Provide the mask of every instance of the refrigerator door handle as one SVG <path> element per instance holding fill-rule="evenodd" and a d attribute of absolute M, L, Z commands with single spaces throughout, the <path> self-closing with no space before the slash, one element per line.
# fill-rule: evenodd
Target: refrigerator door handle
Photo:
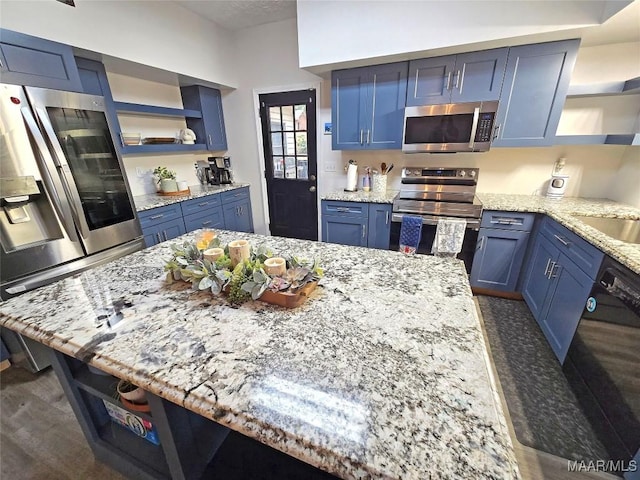
<path fill-rule="evenodd" d="M 53 205 L 68 236 L 73 241 L 78 241 L 77 233 L 72 222 L 69 221 L 69 215 L 71 208 L 67 201 L 63 206 L 63 203 L 56 188 L 56 180 L 52 177 L 48 163 L 53 163 L 53 160 L 47 147 L 43 136 L 37 125 L 30 108 L 24 107 L 20 109 L 24 120 L 36 145 L 38 152 L 44 163 L 41 173 L 45 176 L 45 182 L 49 187 L 48 189 Z"/>
<path fill-rule="evenodd" d="M 73 216 L 83 238 L 87 238 L 89 234 L 87 225 L 84 217 L 80 215 L 79 208 L 82 208 L 82 203 L 66 159 L 66 157 L 61 147 L 49 118 L 45 111 L 40 108 L 36 108 L 36 113 L 46 133 L 53 151 L 52 157 L 60 172 L 60 177 L 65 191 L 70 201 L 70 205 Z"/>

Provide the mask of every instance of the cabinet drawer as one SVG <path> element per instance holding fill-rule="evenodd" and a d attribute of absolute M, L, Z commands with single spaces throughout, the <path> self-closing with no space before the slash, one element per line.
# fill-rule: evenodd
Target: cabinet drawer
<path fill-rule="evenodd" d="M 356 218 L 368 218 L 368 203 L 352 202 L 328 201 L 322 201 L 322 215 L 334 215 L 346 216 Z"/>
<path fill-rule="evenodd" d="M 220 207 L 216 207 L 204 212 L 200 212 L 184 216 L 185 227 L 187 232 L 202 228 L 224 228 L 224 222 L 222 208 Z"/>
<path fill-rule="evenodd" d="M 241 188 L 229 191 L 220 193 L 222 203 L 225 204 L 236 201 L 249 198 L 249 187 L 243 187 Z"/>
<path fill-rule="evenodd" d="M 545 217 L 541 227 L 541 233 L 545 236 L 568 258 L 593 279 L 597 273 L 603 259 L 604 253 L 576 234 L 558 223 L 549 217 Z"/>
<path fill-rule="evenodd" d="M 182 219 L 182 211 L 179 203 L 168 205 L 168 206 L 156 208 L 141 212 L 138 214 L 141 226 L 143 229 L 147 227 L 155 225 L 178 218 Z"/>
<path fill-rule="evenodd" d="M 506 230 L 513 230 L 530 232 L 532 228 L 535 218 L 535 213 L 492 211 L 484 211 L 482 215 L 481 228 L 486 228 Z"/>
<path fill-rule="evenodd" d="M 221 199 L 219 194 L 210 195 L 196 198 L 181 202 L 182 213 L 185 217 L 186 222 L 186 216 L 191 214 L 198 213 L 204 213 L 206 210 L 221 206 Z"/>

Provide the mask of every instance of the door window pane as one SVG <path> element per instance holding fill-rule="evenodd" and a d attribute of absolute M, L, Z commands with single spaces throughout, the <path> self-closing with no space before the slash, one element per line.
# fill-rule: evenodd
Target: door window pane
<path fill-rule="evenodd" d="M 292 132 L 287 132 L 285 133 L 284 134 L 284 149 L 285 155 L 294 155 L 296 154 L 295 147 L 295 134 Z"/>
<path fill-rule="evenodd" d="M 296 130 L 306 131 L 307 127 L 306 105 L 296 105 L 295 108 Z"/>
<path fill-rule="evenodd" d="M 295 157 L 285 157 L 285 178 L 290 179 L 295 179 L 296 177 L 296 161 Z"/>
<path fill-rule="evenodd" d="M 275 155 L 283 155 L 282 135 L 280 132 L 271 134 L 272 148 L 272 154 Z"/>
<path fill-rule="evenodd" d="M 278 157 L 274 156 L 273 159 L 273 177 L 276 178 L 284 178 L 284 161 L 283 157 Z"/>
<path fill-rule="evenodd" d="M 293 131 L 295 124 L 294 109 L 292 105 L 282 106 L 282 123 L 285 131 Z"/>
<path fill-rule="evenodd" d="M 269 107 L 270 131 L 282 131 L 282 122 L 280 112 L 280 107 Z"/>
<path fill-rule="evenodd" d="M 305 132 L 297 132 L 295 133 L 296 141 L 296 149 L 297 155 L 306 155 L 307 153 L 307 133 Z"/>
<path fill-rule="evenodd" d="M 297 157 L 297 178 L 300 179 L 307 180 L 308 178 L 308 158 L 306 157 Z"/>

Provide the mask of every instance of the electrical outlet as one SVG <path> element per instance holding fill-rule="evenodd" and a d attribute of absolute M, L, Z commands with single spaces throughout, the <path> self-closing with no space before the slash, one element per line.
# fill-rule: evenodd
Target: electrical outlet
<path fill-rule="evenodd" d="M 146 174 L 146 170 L 144 168 L 140 167 L 136 167 L 136 173 L 139 178 L 143 178 Z"/>
<path fill-rule="evenodd" d="M 329 162 L 325 163 L 325 169 L 324 167 L 325 172 L 336 172 L 336 166 L 335 162 Z"/>

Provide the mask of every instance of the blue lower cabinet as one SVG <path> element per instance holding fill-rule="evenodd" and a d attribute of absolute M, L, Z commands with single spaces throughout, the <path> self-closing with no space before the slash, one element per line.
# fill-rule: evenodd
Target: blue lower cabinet
<path fill-rule="evenodd" d="M 165 241 L 170 240 L 186 233 L 185 225 L 182 218 L 154 225 L 144 228 L 143 229 L 143 234 L 146 246 L 149 247 Z"/>
<path fill-rule="evenodd" d="M 515 231 L 495 229 L 488 229 L 480 228 L 477 245 L 470 276 L 470 282 L 473 287 L 478 287 L 501 291 L 515 292 L 529 237 L 529 231 Z"/>
<path fill-rule="evenodd" d="M 189 215 L 184 217 L 184 221 L 186 232 L 190 232 L 197 229 L 208 228 L 225 228 L 223 213 L 221 207 L 216 207 L 204 213 L 195 214 Z"/>
<path fill-rule="evenodd" d="M 228 230 L 243 232 L 248 232 L 252 233 L 254 230 L 253 226 L 251 204 L 249 199 L 245 199 L 226 204 L 223 204 L 222 209 L 224 221 L 224 228 Z"/>
<path fill-rule="evenodd" d="M 546 310 L 546 299 L 551 286 L 549 275 L 549 268 L 553 262 L 557 261 L 559 254 L 557 247 L 545 236 L 538 235 L 533 246 L 522 293 L 524 299 L 536 320 L 540 322 Z"/>
<path fill-rule="evenodd" d="M 335 243 L 354 246 L 367 246 L 367 219 L 355 217 L 323 215 L 322 220 L 322 241 L 330 243 Z"/>
<path fill-rule="evenodd" d="M 390 242 L 391 217 L 392 213 L 392 204 L 382 204 L 370 203 L 368 210 L 368 225 L 367 246 L 371 248 L 375 248 L 388 250 Z"/>

